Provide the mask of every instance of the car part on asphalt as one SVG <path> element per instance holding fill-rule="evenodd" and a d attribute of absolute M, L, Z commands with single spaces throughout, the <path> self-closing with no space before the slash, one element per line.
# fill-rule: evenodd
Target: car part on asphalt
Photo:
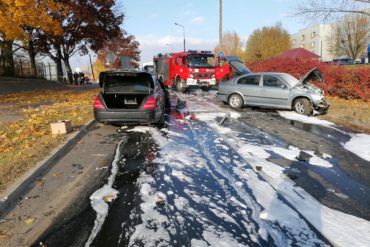
<path fill-rule="evenodd" d="M 228 113 L 220 120 L 219 125 L 223 125 L 226 120 L 230 118 L 230 113 Z"/>

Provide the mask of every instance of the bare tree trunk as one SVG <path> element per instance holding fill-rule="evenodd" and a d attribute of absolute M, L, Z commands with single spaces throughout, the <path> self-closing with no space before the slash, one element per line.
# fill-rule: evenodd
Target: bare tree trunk
<path fill-rule="evenodd" d="M 4 75 L 9 76 L 15 76 L 15 68 L 13 56 L 13 40 L 9 40 L 11 41 L 3 41 L 1 44 L 2 53 L 4 61 Z"/>
<path fill-rule="evenodd" d="M 28 47 L 28 51 L 30 59 L 32 75 L 35 77 L 39 76 L 37 75 L 36 60 L 36 54 L 34 46 L 32 39 L 30 42 L 29 40 Z"/>
<path fill-rule="evenodd" d="M 63 75 L 62 58 L 62 53 L 60 48 L 61 47 L 57 48 L 57 59 L 56 63 L 57 69 L 57 73 L 58 83 L 63 83 Z"/>
<path fill-rule="evenodd" d="M 65 66 L 67 71 L 68 80 L 70 84 L 73 84 L 73 78 L 71 66 L 69 61 L 69 57 L 64 57 L 63 60 Z"/>
<path fill-rule="evenodd" d="M 56 49 L 55 47 L 56 53 L 54 56 L 51 52 L 48 52 L 47 54 L 53 61 L 56 64 L 57 80 L 60 83 L 64 82 L 63 81 L 63 74 L 62 59 L 62 55 L 60 47 L 57 47 Z"/>

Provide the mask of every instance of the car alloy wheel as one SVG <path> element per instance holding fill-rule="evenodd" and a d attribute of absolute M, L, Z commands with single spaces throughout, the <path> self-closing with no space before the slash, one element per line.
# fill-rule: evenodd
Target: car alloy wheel
<path fill-rule="evenodd" d="M 236 94 L 232 94 L 234 95 L 231 95 L 228 102 L 231 107 L 234 108 L 238 109 L 242 107 L 243 103 L 243 100 L 240 95 Z"/>
<path fill-rule="evenodd" d="M 308 99 L 304 98 L 300 98 L 296 100 L 294 104 L 294 108 L 295 110 L 298 114 L 307 115 L 311 112 L 311 105 Z"/>

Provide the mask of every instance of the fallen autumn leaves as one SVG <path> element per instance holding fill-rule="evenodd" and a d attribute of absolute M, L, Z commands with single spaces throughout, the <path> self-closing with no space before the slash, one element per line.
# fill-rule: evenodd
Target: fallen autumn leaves
<path fill-rule="evenodd" d="M 54 148 L 63 142 L 66 137 L 65 135 L 52 135 L 50 129 L 50 123 L 68 119 L 72 121 L 73 128 L 77 129 L 93 117 L 92 112 L 92 103 L 97 93 L 97 89 L 84 91 L 67 90 L 57 91 L 54 90 L 20 93 L 4 95 L 0 95 L 0 104 L 4 104 L 9 105 L 13 115 L 17 114 L 21 117 L 15 121 L 5 121 L 7 114 L 11 112 L 3 109 L 0 116 L 0 191 L 2 191 L 10 184 L 41 160 Z"/>

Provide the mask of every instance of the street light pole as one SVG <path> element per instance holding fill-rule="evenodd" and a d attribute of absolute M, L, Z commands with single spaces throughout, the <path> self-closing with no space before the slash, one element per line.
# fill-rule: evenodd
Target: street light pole
<path fill-rule="evenodd" d="M 222 0 L 219 0 L 219 46 L 221 52 L 222 50 Z"/>
<path fill-rule="evenodd" d="M 183 25 L 177 23 L 173 23 L 176 25 L 182 27 L 183 31 L 183 47 L 185 53 L 186 50 L 185 35 L 185 29 Z"/>
<path fill-rule="evenodd" d="M 93 67 L 91 59 L 91 55 L 89 54 L 88 53 L 89 57 L 90 63 L 92 75 L 95 83 L 95 80 L 96 82 L 95 77 Z"/>

